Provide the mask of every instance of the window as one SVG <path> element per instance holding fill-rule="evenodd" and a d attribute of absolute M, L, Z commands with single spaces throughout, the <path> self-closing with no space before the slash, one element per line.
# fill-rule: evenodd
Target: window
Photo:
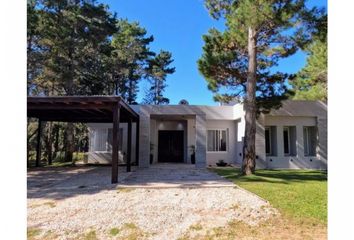
<path fill-rule="evenodd" d="M 111 128 L 108 129 L 107 140 L 107 146 L 106 151 L 112 151 L 113 134 L 113 129 Z M 123 132 L 123 128 L 120 128 L 119 131 L 118 140 L 119 138 L 119 145 L 118 150 L 121 151 L 122 151 Z"/>
<path fill-rule="evenodd" d="M 276 134 L 276 127 L 274 126 L 267 126 L 269 127 L 265 127 L 265 137 L 266 155 L 269 156 L 275 156 L 277 155 L 277 151 Z"/>
<path fill-rule="evenodd" d="M 304 155 L 307 156 L 315 156 L 316 154 L 316 147 L 317 143 L 316 128 L 313 126 L 309 127 L 305 127 L 303 128 L 304 142 Z"/>
<path fill-rule="evenodd" d="M 283 137 L 284 155 L 287 156 L 296 156 L 297 154 L 297 149 L 296 130 L 296 126 L 285 126 L 283 129 Z"/>
<path fill-rule="evenodd" d="M 284 127 L 283 130 L 283 134 L 284 150 L 284 154 L 286 155 L 290 155 L 290 134 L 289 127 Z"/>
<path fill-rule="evenodd" d="M 227 131 L 225 130 L 208 130 L 207 139 L 207 150 L 210 152 L 223 152 L 227 151 Z"/>
<path fill-rule="evenodd" d="M 266 150 L 266 154 L 269 155 L 271 154 L 271 129 L 268 127 L 266 127 L 265 130 L 265 138 Z"/>

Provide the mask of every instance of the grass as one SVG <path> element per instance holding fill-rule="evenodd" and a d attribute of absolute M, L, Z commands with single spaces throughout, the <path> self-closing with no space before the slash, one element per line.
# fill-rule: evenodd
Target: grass
<path fill-rule="evenodd" d="M 241 239 L 274 240 L 293 239 L 297 240 L 312 239 L 327 239 L 327 176 L 325 172 L 319 171 L 293 170 L 257 170 L 255 174 L 251 176 L 242 176 L 240 170 L 229 167 L 223 168 L 211 168 L 211 170 L 226 178 L 231 180 L 241 187 L 269 201 L 271 205 L 279 210 L 281 215 L 270 219 L 257 226 L 253 227 L 239 221 L 230 222 L 227 226 L 215 228 L 205 231 L 195 231 L 193 227 L 189 228 L 179 240 L 230 239 Z M 238 209 L 239 205 L 233 205 L 231 209 Z"/>
<path fill-rule="evenodd" d="M 203 229 L 202 225 L 199 223 L 192 225 L 189 227 L 190 230 L 195 231 L 199 231 Z"/>
<path fill-rule="evenodd" d="M 98 239 L 96 233 L 96 231 L 95 230 L 91 230 L 91 231 L 85 234 L 83 238 L 85 240 L 96 240 Z"/>
<path fill-rule="evenodd" d="M 256 170 L 256 174 L 249 176 L 242 176 L 240 170 L 234 168 L 228 167 L 226 168 L 214 168 L 211 170 L 228 179 L 233 181 L 239 186 L 249 191 L 254 193 L 270 202 L 272 206 L 280 210 L 282 214 L 300 221 L 305 219 L 318 223 L 327 224 L 327 175 L 324 171 L 302 170 Z"/>
<path fill-rule="evenodd" d="M 118 189 L 118 193 L 127 193 L 131 192 L 135 190 L 134 188 L 118 188 L 117 191 Z"/>
<path fill-rule="evenodd" d="M 113 228 L 111 229 L 110 230 L 110 234 L 111 236 L 115 236 L 119 234 L 120 233 L 120 229 L 118 228 Z"/>
<path fill-rule="evenodd" d="M 51 208 L 57 207 L 56 206 L 55 202 L 46 202 L 42 204 L 45 205 Z"/>
<path fill-rule="evenodd" d="M 35 204 L 33 204 L 28 207 L 33 208 L 44 206 L 47 206 L 51 208 L 57 207 L 56 206 L 55 202 L 49 201 L 47 202 Z"/>
<path fill-rule="evenodd" d="M 65 161 L 64 152 L 58 152 L 54 157 L 53 155 L 53 160 L 51 165 L 48 165 L 47 161 L 43 153 L 41 158 L 40 165 L 44 167 L 67 167 L 72 166 L 72 162 L 67 162 Z M 75 162 L 84 160 L 85 153 L 83 152 L 74 152 L 73 154 L 73 158 Z M 35 162 L 36 152 L 34 151 L 30 151 L 29 158 L 29 165 L 30 167 L 34 167 L 35 166 Z"/>
<path fill-rule="evenodd" d="M 151 235 L 147 233 L 146 233 L 139 228 L 138 226 L 133 223 L 125 223 L 119 228 L 115 227 L 110 229 L 109 231 L 109 235 L 112 237 L 115 237 L 119 239 L 131 240 L 144 239 Z"/>
<path fill-rule="evenodd" d="M 290 219 L 284 218 L 274 218 L 258 226 L 251 227 L 244 223 L 239 221 L 230 222 L 226 227 L 221 227 L 215 228 L 211 230 L 205 235 L 199 234 L 191 238 L 187 235 L 186 239 L 214 239 L 246 239 L 269 240 L 269 239 L 276 240 L 292 239 L 293 240 L 317 239 L 319 240 L 326 239 L 326 230 L 322 225 L 303 224 L 299 225 Z"/>
<path fill-rule="evenodd" d="M 27 239 L 30 240 L 35 239 L 37 235 L 38 236 L 41 232 L 41 230 L 37 228 L 27 228 Z"/>

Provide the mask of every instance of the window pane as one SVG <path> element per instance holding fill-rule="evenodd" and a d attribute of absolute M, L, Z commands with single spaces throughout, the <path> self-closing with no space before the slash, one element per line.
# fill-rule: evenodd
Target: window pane
<path fill-rule="evenodd" d="M 315 156 L 316 154 L 317 137 L 316 136 L 316 128 L 314 127 L 309 127 L 309 141 L 308 139 L 309 145 L 309 155 L 311 156 Z"/>
<path fill-rule="evenodd" d="M 317 136 L 316 127 L 312 126 L 308 127 L 304 127 L 304 155 L 307 156 L 316 156 L 317 138 Z"/>
<path fill-rule="evenodd" d="M 303 132 L 304 137 L 303 135 L 304 141 L 304 155 L 307 156 L 309 155 L 309 149 L 308 134 L 308 128 L 306 127 L 304 127 L 304 134 Z"/>
<path fill-rule="evenodd" d="M 107 142 L 106 151 L 112 151 L 113 134 L 113 130 L 114 129 L 110 128 L 108 130 L 107 138 Z M 119 130 L 118 137 L 119 143 L 118 150 L 121 151 L 122 151 L 123 135 L 123 128 L 120 128 Z"/>
<path fill-rule="evenodd" d="M 221 131 L 220 147 L 220 151 L 226 151 L 226 131 L 224 130 Z"/>
<path fill-rule="evenodd" d="M 284 146 L 284 152 L 285 154 L 289 154 L 289 132 L 287 128 L 283 130 L 283 134 Z"/>
<path fill-rule="evenodd" d="M 227 151 L 227 131 L 225 130 L 208 130 L 207 133 L 207 151 Z"/>
<path fill-rule="evenodd" d="M 266 150 L 266 154 L 270 154 L 271 153 L 270 142 L 270 132 L 269 128 L 266 128 L 265 131 L 265 138 Z"/>
<path fill-rule="evenodd" d="M 208 147 L 208 151 L 215 151 L 215 131 L 213 130 L 208 130 L 208 145 L 207 143 Z"/>
<path fill-rule="evenodd" d="M 113 134 L 113 129 L 111 128 L 108 129 L 107 140 L 107 148 L 106 150 L 110 152 L 111 150 L 112 152 L 112 148 Z"/>

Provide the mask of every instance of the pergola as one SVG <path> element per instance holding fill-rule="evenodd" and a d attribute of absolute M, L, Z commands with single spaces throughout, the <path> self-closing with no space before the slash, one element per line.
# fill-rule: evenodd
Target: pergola
<path fill-rule="evenodd" d="M 38 119 L 38 128 L 36 154 L 36 166 L 39 166 L 40 157 L 41 125 L 42 121 L 74 122 L 87 123 L 113 123 L 112 159 L 112 174 L 111 183 L 118 183 L 118 154 L 119 138 L 118 136 L 119 124 L 123 122 L 128 124 L 127 171 L 131 171 L 131 161 L 132 123 L 136 121 L 136 162 L 138 165 L 139 154 L 139 115 L 119 96 L 65 96 L 61 97 L 27 97 L 27 117 L 36 118 Z"/>

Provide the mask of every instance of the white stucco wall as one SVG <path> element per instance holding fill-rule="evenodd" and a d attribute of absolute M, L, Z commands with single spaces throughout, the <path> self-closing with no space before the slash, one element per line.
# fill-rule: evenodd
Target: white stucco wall
<path fill-rule="evenodd" d="M 225 152 L 211 152 L 207 151 L 206 153 L 206 157 L 207 165 L 215 165 L 219 160 L 223 160 L 228 163 L 236 163 L 236 154 L 237 148 L 236 150 L 237 136 L 236 121 L 232 120 L 207 120 L 207 130 L 227 130 L 228 138 L 227 147 L 227 151 Z"/>
<path fill-rule="evenodd" d="M 277 138 L 277 156 L 266 156 L 266 167 L 273 169 L 326 169 L 326 162 L 321 158 L 319 154 L 316 154 L 316 156 L 304 156 L 304 151 L 303 126 L 313 126 L 317 127 L 318 131 L 324 131 L 318 128 L 317 121 L 317 117 L 310 117 L 288 116 L 265 116 L 265 126 L 276 126 Z M 288 156 L 284 155 L 283 136 L 283 130 L 284 126 L 292 126 L 296 128 L 296 156 Z M 319 141 L 319 137 L 317 135 L 317 142 Z M 317 150 L 318 151 L 320 150 L 318 145 Z"/>
<path fill-rule="evenodd" d="M 185 130 L 185 162 L 190 164 L 190 145 L 196 146 L 196 165 L 201 167 L 214 164 L 221 159 L 227 162 L 241 164 L 245 126 L 244 113 L 244 107 L 241 103 L 233 106 L 211 106 L 177 105 L 158 106 L 146 105 L 133 105 L 132 108 L 140 115 L 139 156 L 139 167 L 149 167 L 150 143 L 154 143 L 154 162 L 158 162 L 158 130 Z M 281 109 L 273 110 L 268 115 L 260 115 L 257 121 L 256 142 L 257 168 L 326 168 L 327 164 L 327 106 L 320 101 L 284 101 Z M 113 124 L 88 124 L 90 131 L 90 150 L 91 159 L 95 161 L 101 157 L 110 162 L 112 157 L 109 152 L 103 151 L 107 137 L 107 130 Z M 228 129 L 228 151 L 224 153 L 220 152 L 206 152 L 207 129 Z M 313 157 L 305 157 L 303 153 L 303 126 L 316 126 L 318 130 L 318 140 L 317 155 Z M 290 157 L 283 154 L 282 126 L 295 126 L 297 139 L 297 155 Z M 277 146 L 278 156 L 265 156 L 265 139 L 264 132 L 265 126 L 276 126 L 278 137 Z M 122 157 L 127 148 L 127 123 L 119 124 L 123 129 L 123 146 Z M 133 124 L 132 132 L 132 161 L 135 161 L 135 124 Z M 164 116 L 165 120 L 161 120 L 156 116 Z"/>
<path fill-rule="evenodd" d="M 113 128 L 113 124 L 109 123 L 89 123 L 87 124 L 89 131 L 89 144 L 88 163 L 100 163 L 107 164 L 111 163 L 112 157 L 111 151 L 107 151 L 108 147 L 108 143 L 107 139 L 108 135 L 108 129 Z M 123 129 L 122 144 L 122 151 L 119 151 L 119 163 L 122 163 L 126 161 L 127 153 L 127 147 L 128 123 L 120 123 L 119 129 Z M 136 138 L 136 123 L 132 123 L 132 142 L 131 163 L 135 162 L 136 156 L 135 146 Z"/>

